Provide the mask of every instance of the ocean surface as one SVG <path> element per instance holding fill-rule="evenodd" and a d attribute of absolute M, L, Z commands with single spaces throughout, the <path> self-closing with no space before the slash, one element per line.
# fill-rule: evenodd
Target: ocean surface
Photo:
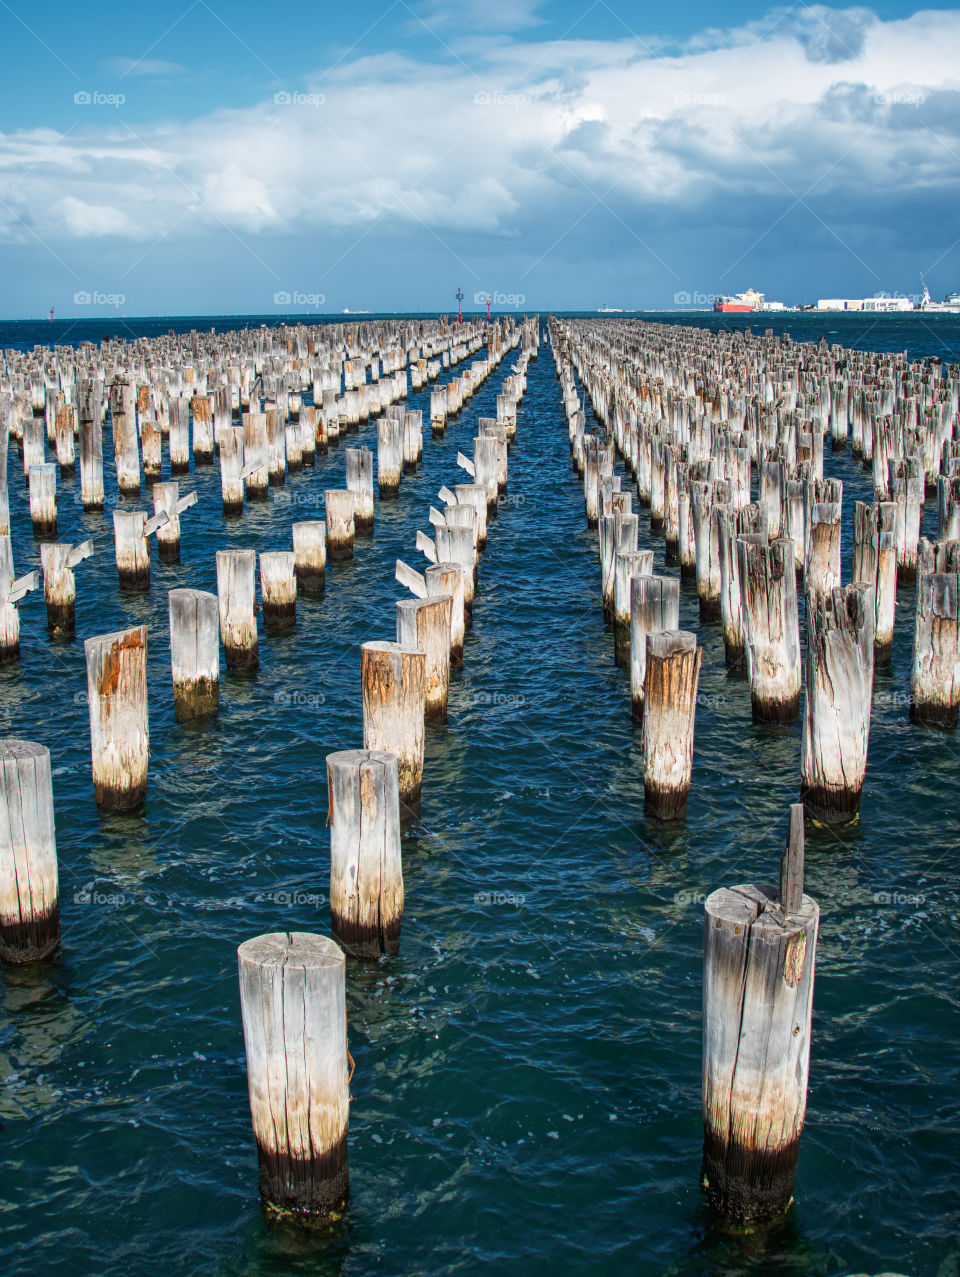
<path fill-rule="evenodd" d="M 821 902 L 809 1099 L 793 1208 L 780 1225 L 746 1239 L 724 1234 L 707 1215 L 699 1194 L 702 897 L 719 886 L 775 878 L 799 774 L 800 726 L 752 725 L 746 680 L 725 670 L 720 626 L 699 623 L 695 586 L 682 586 L 681 622 L 704 646 L 687 822 L 670 828 L 644 818 L 640 736 L 631 724 L 629 676 L 614 667 L 612 633 L 604 629 L 596 532 L 587 529 L 551 353 L 546 347 L 530 366 L 505 499 L 490 529 L 463 671 L 451 687 L 449 723 L 428 726 L 423 812 L 403 837 L 406 910 L 399 958 L 347 966 L 348 1034 L 353 1057 L 349 1218 L 331 1234 L 306 1234 L 262 1216 L 247 1096 L 236 970 L 237 944 L 264 931 L 329 929 L 325 754 L 361 745 L 359 644 L 394 637 L 395 558 L 422 567 L 414 539 L 482 415 L 492 415 L 509 356 L 425 455 L 394 501 L 377 502 L 374 536 L 357 540 L 354 560 L 330 565 L 323 599 L 300 598 L 292 635 L 261 638 L 261 670 L 253 680 L 222 672 L 220 717 L 202 726 L 174 722 L 167 628 L 167 589 L 185 585 L 215 591 L 216 548 L 287 549 L 291 521 L 322 516 L 324 487 L 344 485 L 344 445 L 376 440 L 368 424 L 238 520 L 224 521 L 215 466 L 179 479 L 200 501 L 182 517 L 182 565 L 153 564 L 150 594 L 121 593 L 113 555 L 112 514 L 117 498 L 109 429 L 105 433 L 106 512 L 83 513 L 77 476 L 59 484 L 60 540 L 94 539 L 95 556 L 78 567 L 77 640 L 56 644 L 47 635 L 42 590 L 23 602 L 21 662 L 0 669 L 0 731 L 45 742 L 53 758 L 64 950 L 53 964 L 0 971 L 0 1272 L 247 1277 L 275 1274 L 725 1275 L 894 1273 L 938 1277 L 960 1274 L 958 965 L 959 735 L 912 727 L 907 716 L 914 589 L 900 589 L 892 666 L 877 675 L 862 819 L 847 830 L 808 830 L 806 890 Z M 141 815 L 102 816 L 93 802 L 82 637 L 140 622 L 149 626 L 150 791 Z M 958 360 L 960 318 L 792 316 L 759 316 L 752 325 L 816 340 Z M 233 317 L 0 324 L 0 348 L 266 322 L 265 317 Z M 15 445 L 10 453 L 12 541 L 18 574 L 40 565 Z M 844 479 L 844 569 L 849 572 L 853 500 L 873 498 L 869 476 L 849 454 L 827 452 L 827 471 Z M 664 570 L 663 543 L 640 512 L 640 541 Z M 673 314 L 656 318 L 729 328 L 731 317 Z M 428 391 L 407 401 L 427 411 Z"/>

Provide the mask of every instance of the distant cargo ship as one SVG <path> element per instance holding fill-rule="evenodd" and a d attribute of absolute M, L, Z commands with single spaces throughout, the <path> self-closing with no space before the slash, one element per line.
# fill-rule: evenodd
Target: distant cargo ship
<path fill-rule="evenodd" d="M 960 314 L 960 293 L 954 292 L 948 293 L 942 302 L 936 302 L 932 300 L 928 289 L 924 282 L 923 287 L 923 296 L 918 309 L 925 313 Z"/>
<path fill-rule="evenodd" d="M 598 308 L 598 313 L 624 313 L 623 308 L 619 308 L 606 306 L 602 306 Z"/>
<path fill-rule="evenodd" d="M 763 295 L 758 293 L 753 288 L 744 293 L 731 296 L 717 296 L 714 301 L 713 308 L 714 312 L 731 313 L 748 313 L 760 308 L 760 304 L 763 300 Z"/>
<path fill-rule="evenodd" d="M 731 296 L 719 296 L 714 300 L 713 311 L 723 313 L 747 313 L 755 311 L 769 312 L 782 311 L 789 309 L 784 303 L 775 301 L 767 301 L 764 294 L 749 288 L 745 293 L 738 294 Z"/>

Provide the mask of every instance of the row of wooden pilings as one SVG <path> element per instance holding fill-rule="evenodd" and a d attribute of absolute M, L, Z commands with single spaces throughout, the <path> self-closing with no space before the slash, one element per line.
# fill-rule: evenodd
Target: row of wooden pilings
<path fill-rule="evenodd" d="M 516 411 L 525 387 L 527 362 L 537 351 L 536 321 L 528 321 L 487 361 L 473 389 L 522 338 L 525 349 L 497 401 L 497 418 L 481 419 L 472 458 L 457 454 L 472 483 L 440 489 L 445 511 L 430 510 L 434 538 L 418 533 L 417 544 L 430 562 L 424 575 L 397 560 L 397 577 L 415 596 L 397 602 L 397 642 L 362 645 L 363 749 L 333 753 L 327 760 L 331 849 L 330 898 L 332 939 L 308 933 L 271 933 L 246 942 L 239 949 L 240 989 L 252 1119 L 259 1153 L 261 1195 L 269 1210 L 317 1224 L 335 1218 L 346 1206 L 348 1183 L 346 1148 L 349 1079 L 346 1028 L 344 953 L 369 958 L 398 952 L 403 910 L 401 813 L 418 805 L 422 782 L 425 721 L 445 719 L 450 669 L 462 664 L 464 632 L 471 620 L 477 558 L 507 479 L 507 447 L 516 430 Z M 9 738 L 0 744 L 5 783 L 0 838 L 0 959 L 20 964 L 49 958 L 60 943 L 59 894 L 49 751 L 33 742 Z M 149 747 L 145 626 L 85 640 L 94 785 L 97 801 L 110 810 L 138 807 L 146 791 Z M 219 637 L 229 666 L 251 668 L 256 642 L 252 549 L 217 552 L 218 596 L 180 589 L 169 593 L 174 694 L 178 720 L 215 711 L 219 692 Z M 267 623 L 271 593 L 261 554 L 261 589 Z M 285 621 L 282 602 L 274 623 Z"/>
<path fill-rule="evenodd" d="M 958 543 L 919 541 L 919 516 L 909 511 L 917 486 L 895 483 L 855 509 L 852 586 L 841 584 L 840 528 L 842 485 L 823 476 L 824 437 L 835 416 L 815 395 L 816 380 L 803 377 L 811 362 L 781 342 L 752 347 L 717 335 L 644 324 L 552 322 L 550 326 L 575 470 L 582 476 L 588 523 L 598 527 L 604 613 L 613 626 L 615 660 L 630 671 L 634 717 L 642 721 L 646 813 L 666 820 L 684 815 L 690 782 L 700 654 L 695 634 L 679 630 L 680 577 L 696 581 L 702 621 L 721 621 L 728 666 L 746 665 L 755 720 L 791 721 L 800 710 L 801 668 L 797 578 L 805 587 L 808 640 L 800 803 L 793 807 L 779 888 L 749 883 L 715 891 L 705 901 L 702 1102 L 704 1141 L 701 1183 L 709 1204 L 734 1225 L 751 1228 L 781 1215 L 791 1203 L 806 1102 L 818 904 L 803 892 L 803 813 L 834 824 L 856 817 L 865 771 L 874 663 L 889 660 L 899 564 L 909 578 L 912 545 L 919 563 L 911 711 L 917 721 L 954 725 L 960 692 L 956 578 Z M 955 500 L 951 440 L 957 421 L 957 369 L 950 369 L 940 388 L 913 373 L 938 406 L 923 417 L 943 434 L 936 479 L 941 537 L 950 530 Z M 638 518 L 613 464 L 617 450 L 633 475 L 640 501 L 651 510 L 651 531 L 666 534 L 667 559 L 678 563 L 679 577 L 654 575 L 652 550 L 638 548 Z M 588 434 L 573 369 L 586 386 L 602 432 Z M 848 402 L 833 386 L 826 405 Z M 790 369 L 807 394 L 795 393 Z M 756 466 L 758 500 L 751 500 Z"/>
<path fill-rule="evenodd" d="M 407 395 L 407 366 L 415 389 L 487 344 L 487 354 L 443 389 L 452 416 L 518 338 L 514 322 L 470 327 L 467 332 L 426 324 L 409 329 L 379 325 L 372 334 L 341 326 L 273 333 L 284 354 L 271 354 L 263 335 L 256 356 L 245 355 L 243 334 L 224 334 L 211 344 L 194 340 L 193 362 L 183 365 L 184 349 L 171 350 L 169 341 L 136 342 L 96 358 L 88 351 L 58 351 L 54 369 L 44 367 L 41 394 L 30 356 L 6 364 L 0 384 L 0 433 L 17 441 L 29 487 L 34 536 L 44 539 L 41 551 L 49 629 L 72 638 L 76 589 L 73 568 L 93 551 L 90 541 L 77 548 L 48 541 L 56 536 L 56 464 L 45 462 L 46 442 L 56 440 L 60 472 L 71 475 L 75 463 L 74 436 L 80 435 L 81 503 L 88 512 L 104 508 L 102 432 L 109 406 L 119 492 L 130 497 L 140 493 L 142 457 L 145 478 L 160 478 L 163 439 L 168 438 L 171 474 L 189 470 L 192 428 L 194 463 L 200 465 L 219 459 L 224 515 L 242 515 L 245 500 L 267 499 L 270 491 L 372 415 L 384 414 L 378 425 L 378 486 L 381 497 L 396 492 L 403 470 L 414 470 L 422 451 L 422 413 L 405 411 L 397 402 Z M 180 516 L 196 502 L 195 492 L 181 495 L 177 479 L 152 484 L 153 511 L 113 511 L 115 554 L 122 587 L 147 589 L 150 569 L 149 538 L 155 533 L 161 562 L 180 561 Z M 350 554 L 355 531 L 373 527 L 373 453 L 364 448 L 348 450 L 346 488 L 327 491 L 325 534 L 331 557 Z M 18 604 L 40 581 L 36 572 L 15 579 L 9 532 L 7 449 L 0 449 L 0 663 L 18 659 L 20 636 Z M 317 572 L 318 528 L 302 526 L 298 546 L 306 572 Z M 302 401 L 311 384 L 315 404 Z M 208 394 L 182 394 L 185 385 Z M 242 424 L 231 424 L 236 411 Z"/>

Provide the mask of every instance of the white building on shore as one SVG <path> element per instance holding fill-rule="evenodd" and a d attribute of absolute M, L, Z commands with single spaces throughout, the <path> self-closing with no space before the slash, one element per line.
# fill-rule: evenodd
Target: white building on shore
<path fill-rule="evenodd" d="M 915 307 L 913 301 L 907 297 L 880 296 L 863 299 L 818 299 L 817 309 L 824 311 L 838 311 L 895 313 L 913 311 Z"/>

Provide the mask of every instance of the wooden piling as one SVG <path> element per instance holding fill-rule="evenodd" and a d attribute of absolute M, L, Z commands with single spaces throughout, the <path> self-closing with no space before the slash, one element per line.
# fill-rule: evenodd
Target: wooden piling
<path fill-rule="evenodd" d="M 55 537 L 57 530 L 57 479 L 58 467 L 54 462 L 30 467 L 29 476 L 29 507 L 34 536 L 38 538 L 43 537 Z"/>
<path fill-rule="evenodd" d="M 400 830 L 399 773 L 397 757 L 391 753 L 367 750 L 351 750 L 327 754 L 328 804 L 330 835 L 330 904 L 332 933 L 347 954 L 357 958 L 374 958 L 399 952 L 404 900 Z"/>
<path fill-rule="evenodd" d="M 0 793 L 0 961 L 18 965 L 42 961 L 56 952 L 60 942 L 59 887 L 50 756 L 47 748 L 40 744 L 15 738 L 0 739 L 0 761 L 3 783 Z"/>
<path fill-rule="evenodd" d="M 226 665 L 230 670 L 255 672 L 259 666 L 259 653 L 256 618 L 255 590 L 256 554 L 252 549 L 216 551 L 217 586 L 220 628 Z"/>
<path fill-rule="evenodd" d="M 80 424 L 80 460 L 81 482 L 81 501 L 84 511 L 102 510 L 105 498 L 103 477 L 102 434 L 100 419 L 95 420 L 82 420 Z"/>
<path fill-rule="evenodd" d="M 957 725 L 960 702 L 960 574 L 954 572 L 923 572 L 918 580 L 915 614 L 914 650 L 911 677 L 910 716 L 913 722 L 952 729 Z"/>
<path fill-rule="evenodd" d="M 221 426 L 219 438 L 219 454 L 221 489 L 224 516 L 240 515 L 243 511 L 245 490 L 245 480 L 243 476 L 244 462 L 244 431 L 241 426 Z"/>
<path fill-rule="evenodd" d="M 377 467 L 378 488 L 381 499 L 394 496 L 399 492 L 403 466 L 403 446 L 402 423 L 394 417 L 385 417 L 378 422 L 377 429 L 378 440 Z"/>
<path fill-rule="evenodd" d="M 366 642 L 361 648 L 361 674 L 364 748 L 392 753 L 397 756 L 399 765 L 399 789 L 401 802 L 412 807 L 419 802 L 422 784 L 424 751 L 425 653 L 390 642 Z"/>
<path fill-rule="evenodd" d="M 872 589 L 864 585 L 852 585 L 808 601 L 805 707 L 801 754 L 801 796 L 808 815 L 828 825 L 847 823 L 857 817 L 866 768 L 869 735 L 874 661 L 875 598 Z"/>
<path fill-rule="evenodd" d="M 356 495 L 348 489 L 329 489 L 324 492 L 327 551 L 329 558 L 333 560 L 352 557 L 354 552 L 355 528 L 355 505 Z"/>
<path fill-rule="evenodd" d="M 787 537 L 765 545 L 739 538 L 737 545 L 745 647 L 753 717 L 755 721 L 790 722 L 798 715 L 802 679 L 794 545 Z"/>
<path fill-rule="evenodd" d="M 295 557 L 293 551 L 275 551 L 260 553 L 260 582 L 264 622 L 267 630 L 279 633 L 294 628 L 296 619 L 296 590 Z"/>
<path fill-rule="evenodd" d="M 644 687 L 647 648 L 646 639 L 648 633 L 663 630 L 675 630 L 679 628 L 679 600 L 680 584 L 676 579 L 653 575 L 632 577 L 630 583 L 630 658 L 632 713 L 634 721 L 639 722 L 643 719 Z"/>
<path fill-rule="evenodd" d="M 294 563 L 298 590 L 306 593 L 323 594 L 325 589 L 326 544 L 326 523 L 319 520 L 294 523 L 291 528 Z"/>
<path fill-rule="evenodd" d="M 219 632 L 217 596 L 207 592 L 181 588 L 168 591 L 168 602 L 171 657 L 175 718 L 180 722 L 206 717 L 217 712 L 219 704 Z"/>
<path fill-rule="evenodd" d="M 710 1205 L 733 1224 L 748 1231 L 784 1214 L 792 1200 L 799 1146 L 805 1117 L 815 960 L 819 915 L 818 903 L 802 892 L 802 807 L 791 808 L 791 832 L 779 890 L 773 886 L 744 885 L 712 891 L 705 904 L 704 941 L 702 1096 L 704 1139 L 701 1184 Z"/>
<path fill-rule="evenodd" d="M 109 810 L 124 811 L 138 808 L 145 798 L 148 778 L 149 744 L 147 692 L 147 630 L 144 625 L 127 630 L 90 638 L 85 641 L 93 784 L 97 804 Z"/>
<path fill-rule="evenodd" d="M 680 820 L 685 817 L 691 778 L 698 679 L 702 653 L 694 634 L 680 630 L 660 630 L 647 633 L 646 665 L 644 678 L 643 713 L 644 789 L 646 814 L 662 821 Z"/>
<path fill-rule="evenodd" d="M 240 993 L 250 1109 L 258 1150 L 260 1195 L 268 1213 L 306 1224 L 326 1224 L 340 1218 L 348 1202 L 347 1134 L 349 1110 L 349 1084 L 345 994 L 345 957 L 334 940 L 304 932 L 266 934 L 244 942 L 238 949 Z"/>
<path fill-rule="evenodd" d="M 48 543 L 41 546 L 41 560 L 48 624 L 48 628 L 54 636 L 62 638 L 73 638 L 75 630 L 75 604 L 76 594 L 74 568 L 93 553 L 93 543 L 89 540 L 76 547 L 58 543 Z"/>
<path fill-rule="evenodd" d="M 396 602 L 396 622 L 397 642 L 402 648 L 418 649 L 424 653 L 424 718 L 429 721 L 446 721 L 450 674 L 451 620 L 453 600 L 451 595 L 440 595 L 425 599 L 403 599 Z"/>
<path fill-rule="evenodd" d="M 354 524 L 356 532 L 368 532 L 373 529 L 375 508 L 373 470 L 373 454 L 371 448 L 346 448 L 346 470 L 345 487 L 355 495 L 354 516 Z"/>

